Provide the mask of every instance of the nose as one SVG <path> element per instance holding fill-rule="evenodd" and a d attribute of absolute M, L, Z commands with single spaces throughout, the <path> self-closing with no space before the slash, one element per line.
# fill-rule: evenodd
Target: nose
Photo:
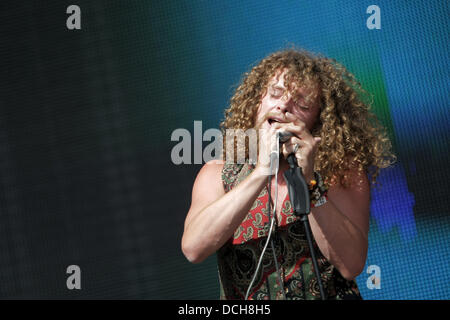
<path fill-rule="evenodd" d="M 279 103 L 278 105 L 277 103 L 276 110 L 281 112 L 284 113 L 287 111 L 288 105 L 287 103 Z"/>
<path fill-rule="evenodd" d="M 291 99 L 292 101 L 290 94 L 287 94 L 281 98 L 279 102 L 276 106 L 276 110 L 281 112 L 284 113 L 287 111 L 289 111 L 288 108 L 289 110 L 291 103 Z"/>
<path fill-rule="evenodd" d="M 276 110 L 280 112 L 284 113 L 291 110 L 289 109 L 292 109 L 292 104 L 293 106 L 291 99 L 287 99 L 283 101 L 280 101 L 276 106 Z"/>

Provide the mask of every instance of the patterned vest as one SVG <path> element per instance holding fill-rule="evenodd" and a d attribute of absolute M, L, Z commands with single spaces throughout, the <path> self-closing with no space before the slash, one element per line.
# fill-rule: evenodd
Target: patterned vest
<path fill-rule="evenodd" d="M 249 295 L 249 299 L 283 299 L 282 292 L 284 288 L 287 299 L 320 299 L 320 294 L 312 263 L 303 223 L 293 213 L 289 199 L 289 194 L 283 202 L 281 213 L 278 215 L 276 231 L 272 236 L 275 247 L 275 253 L 280 270 L 283 283 L 283 289 L 278 284 L 273 254 L 271 246 L 267 247 L 261 266 Z M 217 254 L 220 285 L 220 299 L 244 299 L 248 287 L 254 275 L 259 258 L 269 231 L 269 215 L 268 190 L 266 185 L 261 192 L 243 221 L 236 230 L 233 237 L 218 250 Z M 355 281 L 346 281 L 334 266 L 329 263 L 321 253 L 314 239 L 313 239 L 317 260 L 321 275 L 323 285 L 329 299 L 362 299 Z M 225 164 L 222 173 L 222 178 L 225 192 L 229 192 L 253 171 L 254 165 L 247 164 Z"/>

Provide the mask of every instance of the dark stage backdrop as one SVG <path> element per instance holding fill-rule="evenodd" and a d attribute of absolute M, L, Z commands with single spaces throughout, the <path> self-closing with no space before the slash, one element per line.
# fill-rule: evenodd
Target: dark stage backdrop
<path fill-rule="evenodd" d="M 201 164 L 173 164 L 171 150 L 178 142 L 170 140 L 173 130 L 183 128 L 194 134 L 194 121 L 201 121 L 202 131 L 218 127 L 234 88 L 243 73 L 264 56 L 292 44 L 333 57 L 348 67 L 374 97 L 373 109 L 388 129 L 398 156 L 397 165 L 381 173 L 382 189 L 373 191 L 367 265 L 357 281 L 364 299 L 448 299 L 450 295 L 449 243 L 450 239 L 449 200 L 449 130 L 448 1 L 375 1 L 380 11 L 381 29 L 368 29 L 366 22 L 372 14 L 365 11 L 374 1 L 94 1 L 20 1 L 0 3 L 0 298 L 218 299 L 218 281 L 215 255 L 198 265 L 188 263 L 180 249 L 184 219 L 190 204 L 191 187 Z M 81 30 L 68 30 L 66 8 L 74 3 L 81 9 Z M 81 290 L 69 290 L 66 284 L 70 264 L 81 268 Z M 377 275 L 379 289 L 367 284 Z"/>

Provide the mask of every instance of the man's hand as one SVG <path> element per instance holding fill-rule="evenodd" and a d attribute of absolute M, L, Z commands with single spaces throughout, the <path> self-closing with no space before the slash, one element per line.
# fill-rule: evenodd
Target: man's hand
<path fill-rule="evenodd" d="M 291 154 L 294 153 L 297 160 L 298 166 L 302 168 L 303 175 L 307 181 L 314 179 L 314 162 L 318 147 L 321 137 L 313 137 L 310 132 L 306 127 L 305 123 L 300 120 L 289 112 L 286 112 L 285 117 L 288 122 L 284 123 L 276 123 L 271 127 L 274 128 L 278 131 L 288 131 L 295 135 L 283 144 L 281 150 L 285 159 Z"/>

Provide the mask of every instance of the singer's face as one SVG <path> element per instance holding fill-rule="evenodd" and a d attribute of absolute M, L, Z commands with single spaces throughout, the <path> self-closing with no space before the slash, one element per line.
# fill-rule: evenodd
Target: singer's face
<path fill-rule="evenodd" d="M 279 71 L 269 80 L 267 92 L 262 98 L 261 103 L 258 108 L 255 121 L 255 124 L 260 125 L 261 128 L 269 128 L 275 122 L 288 122 L 284 119 L 284 115 L 288 112 L 292 114 L 301 121 L 305 123 L 306 127 L 311 131 L 315 123 L 319 116 L 320 108 L 319 87 L 316 86 L 312 88 L 302 87 L 296 89 L 295 93 L 287 92 L 287 84 L 284 83 L 284 77 L 286 70 Z"/>

